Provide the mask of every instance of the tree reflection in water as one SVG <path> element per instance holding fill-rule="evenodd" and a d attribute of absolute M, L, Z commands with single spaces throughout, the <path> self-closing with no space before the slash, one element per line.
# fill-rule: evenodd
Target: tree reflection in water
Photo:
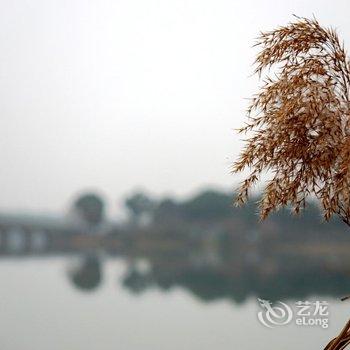
<path fill-rule="evenodd" d="M 100 285 L 103 277 L 103 270 L 101 262 L 98 256 L 94 254 L 89 254 L 82 257 L 78 263 L 78 265 L 68 270 L 68 277 L 72 284 L 78 289 L 84 291 L 93 291 L 97 289 Z"/>
<path fill-rule="evenodd" d="M 154 288 L 166 292 L 176 287 L 184 289 L 197 297 L 204 302 L 209 302 L 220 299 L 227 299 L 237 303 L 243 303 L 250 297 L 262 297 L 270 300 L 303 299 L 315 295 L 339 298 L 350 290 L 350 281 L 348 272 L 333 271 L 318 265 L 301 268 L 301 264 L 296 264 L 294 269 L 290 269 L 290 263 L 288 269 L 279 269 L 267 274 L 262 274 L 260 270 L 252 267 L 248 264 L 238 271 L 223 263 L 217 266 L 203 266 L 199 267 L 189 259 L 184 260 L 183 256 L 167 255 L 153 259 L 148 258 L 149 268 L 139 268 L 138 259 L 126 257 L 127 267 L 119 282 L 123 287 L 133 294 L 140 295 L 147 290 Z M 81 258 L 78 265 L 68 271 L 68 278 L 73 286 L 82 291 L 95 291 L 101 283 L 103 278 L 103 264 L 101 258 L 96 254 L 89 254 Z"/>

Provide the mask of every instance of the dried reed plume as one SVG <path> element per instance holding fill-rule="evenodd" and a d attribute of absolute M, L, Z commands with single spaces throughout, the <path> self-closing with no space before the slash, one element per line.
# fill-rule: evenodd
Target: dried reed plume
<path fill-rule="evenodd" d="M 249 168 L 251 173 L 240 186 L 236 203 L 241 204 L 247 200 L 249 189 L 257 182 L 264 171 L 272 173 L 272 179 L 267 182 L 260 203 L 260 213 L 262 218 L 266 218 L 270 212 L 290 204 L 297 214 L 305 205 L 306 198 L 313 193 L 319 200 L 326 220 L 336 213 L 350 226 L 350 107 L 349 102 L 350 80 L 350 65 L 343 45 L 340 41 L 335 30 L 322 27 L 317 20 L 296 17 L 296 21 L 272 31 L 261 33 L 256 44 L 261 50 L 257 56 L 255 73 L 262 74 L 266 69 L 274 73 L 267 76 L 258 94 L 254 97 L 248 110 L 248 123 L 239 132 L 249 134 L 245 147 L 238 160 L 233 167 L 233 174 Z"/>

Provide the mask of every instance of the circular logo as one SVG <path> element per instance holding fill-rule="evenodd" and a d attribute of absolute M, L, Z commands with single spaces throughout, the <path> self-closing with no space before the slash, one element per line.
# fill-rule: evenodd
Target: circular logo
<path fill-rule="evenodd" d="M 269 301 L 261 299 L 258 299 L 260 305 L 264 310 L 258 312 L 258 318 L 261 323 L 268 328 L 272 328 L 276 326 L 280 326 L 285 325 L 291 322 L 293 315 L 292 309 L 286 304 L 280 301 L 277 304 L 279 305 L 274 305 Z"/>

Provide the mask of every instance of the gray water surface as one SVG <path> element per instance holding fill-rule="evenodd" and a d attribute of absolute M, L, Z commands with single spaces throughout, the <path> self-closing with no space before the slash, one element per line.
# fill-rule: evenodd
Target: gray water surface
<path fill-rule="evenodd" d="M 257 312 L 261 310 L 255 298 L 251 298 L 240 304 L 224 299 L 209 302 L 205 302 L 187 290 L 177 287 L 165 291 L 155 288 L 150 288 L 141 293 L 131 293 L 120 281 L 127 268 L 127 262 L 115 258 L 103 261 L 103 277 L 100 284 L 92 290 L 78 289 L 69 277 L 76 263 L 65 257 L 55 258 L 9 258 L 0 261 L 0 346 L 1 350 L 96 350 L 134 350 L 138 349 L 167 350 L 189 349 L 194 350 L 232 350 L 275 349 L 294 350 L 297 345 L 299 349 L 321 349 L 331 337 L 335 335 L 350 315 L 350 303 L 342 303 L 332 299 L 313 297 L 309 300 L 329 300 L 330 327 L 326 329 L 316 326 L 297 326 L 292 323 L 288 325 L 269 329 L 260 324 L 257 318 Z M 285 302 L 291 305 L 297 300 L 291 300 Z"/>

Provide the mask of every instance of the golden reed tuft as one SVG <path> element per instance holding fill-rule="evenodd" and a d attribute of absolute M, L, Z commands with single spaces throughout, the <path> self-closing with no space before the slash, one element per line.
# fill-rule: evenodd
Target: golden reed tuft
<path fill-rule="evenodd" d="M 269 73 L 264 80 L 264 84 L 253 98 L 248 109 L 248 123 L 238 131 L 248 135 L 244 149 L 233 166 L 232 172 L 236 173 L 248 168 L 251 174 L 241 183 L 236 200 L 237 204 L 242 204 L 247 200 L 249 189 L 259 181 L 262 172 L 269 171 L 273 177 L 267 182 L 259 205 L 261 218 L 266 218 L 270 212 L 290 204 L 297 214 L 305 205 L 306 198 L 313 193 L 319 200 L 326 220 L 336 213 L 350 226 L 350 106 L 349 102 L 350 80 L 350 64 L 343 45 L 340 41 L 334 29 L 322 27 L 317 20 L 296 17 L 296 21 L 272 31 L 261 33 L 256 44 L 261 49 L 256 58 L 256 72 L 260 77 L 267 69 Z"/>

